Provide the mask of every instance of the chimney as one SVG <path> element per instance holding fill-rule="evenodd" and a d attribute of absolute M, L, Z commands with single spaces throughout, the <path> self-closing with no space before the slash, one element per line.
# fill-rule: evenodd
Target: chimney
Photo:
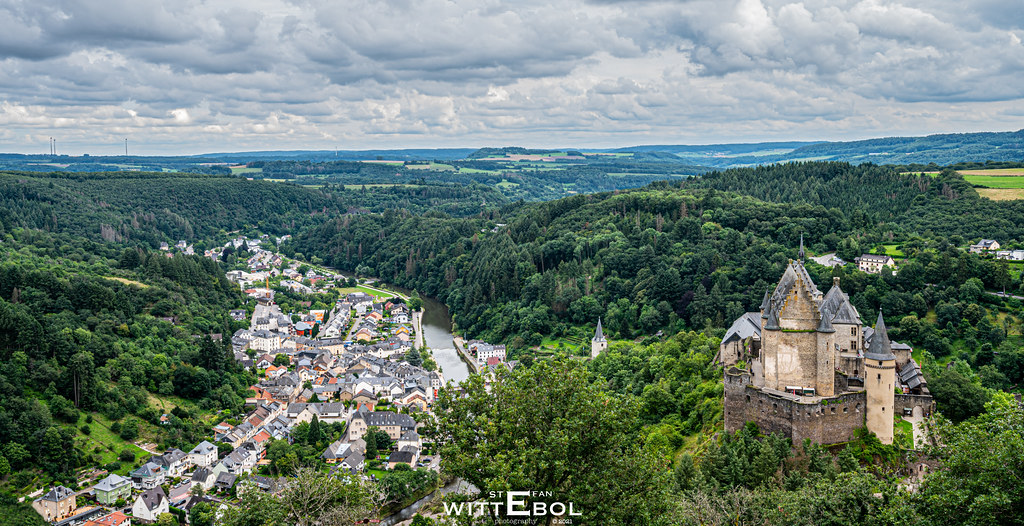
<path fill-rule="evenodd" d="M 835 287 L 839 287 L 840 282 L 840 278 L 836 276 L 837 277 L 833 277 L 833 286 Z"/>

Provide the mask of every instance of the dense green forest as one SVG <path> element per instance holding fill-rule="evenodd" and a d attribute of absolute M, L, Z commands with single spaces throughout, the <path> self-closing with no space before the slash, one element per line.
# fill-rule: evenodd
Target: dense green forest
<path fill-rule="evenodd" d="M 485 202 L 502 203 L 504 198 L 497 191 L 479 186 L 432 185 L 413 188 L 389 187 L 311 189 L 291 184 L 281 184 L 227 176 L 204 176 L 131 172 L 79 174 L 58 173 L 48 174 L 0 172 L 0 234 L 20 228 L 63 233 L 99 242 L 141 243 L 156 249 L 161 241 L 209 241 L 222 234 L 247 227 L 282 236 L 346 213 L 380 212 L 395 209 L 416 213 L 435 212 L 458 216 L 479 214 Z"/>
<path fill-rule="evenodd" d="M 924 315 L 972 278 L 980 279 L 982 288 L 1020 290 L 1019 276 L 1014 278 L 1004 264 L 965 254 L 954 247 L 964 239 L 946 234 L 973 231 L 1010 241 L 1024 238 L 1024 227 L 1013 219 L 1020 205 L 981 200 L 955 172 L 935 178 L 900 174 L 889 168 L 828 163 L 812 163 L 730 171 L 680 185 L 660 183 L 638 190 L 572 197 L 546 203 L 510 205 L 492 215 L 492 219 L 457 219 L 392 213 L 330 220 L 298 236 L 282 250 L 316 254 L 332 266 L 365 273 L 437 296 L 452 308 L 457 326 L 469 336 L 508 341 L 519 347 L 537 345 L 545 334 L 560 335 L 602 317 L 608 330 L 622 339 L 655 332 L 659 329 L 721 327 L 755 306 L 795 252 L 801 234 L 817 252 L 835 250 L 848 260 L 882 242 L 903 239 L 916 256 L 896 277 L 835 271 L 858 308 L 867 313 L 884 306 L 887 316 Z M 733 186 L 777 203 L 763 201 L 715 189 Z M 830 281 L 820 268 L 819 283 Z M 948 226 L 932 231 L 932 222 Z"/>
<path fill-rule="evenodd" d="M 0 360 L 7 365 L 0 372 L 0 478 L 5 488 L 19 493 L 29 486 L 53 479 L 75 487 L 74 472 L 81 467 L 101 466 L 124 474 L 145 452 L 129 444 L 137 439 L 154 442 L 160 447 L 190 447 L 207 435 L 209 423 L 199 417 L 216 410 L 240 411 L 249 386 L 255 379 L 238 369 L 225 339 L 214 342 L 210 334 L 230 334 L 239 327 L 225 314 L 243 301 L 237 288 L 225 279 L 223 270 L 209 258 L 179 255 L 169 259 L 166 254 L 34 230 L 17 229 L 4 235 L 0 265 Z M 168 424 L 159 425 L 162 412 L 170 412 Z"/>

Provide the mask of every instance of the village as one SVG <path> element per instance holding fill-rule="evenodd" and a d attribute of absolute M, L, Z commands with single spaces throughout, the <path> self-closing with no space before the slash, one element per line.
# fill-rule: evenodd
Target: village
<path fill-rule="evenodd" d="M 260 239 L 235 238 L 221 250 L 207 250 L 204 255 L 217 261 L 228 248 L 246 250 L 245 270 L 230 270 L 226 276 L 244 291 L 249 302 L 228 313 L 235 321 L 248 321 L 250 326 L 229 336 L 236 363 L 259 376 L 246 399 L 247 414 L 212 425 L 210 436 L 187 451 L 175 448 L 153 456 L 125 476 L 111 473 L 79 492 L 57 485 L 32 502 L 33 507 L 46 521 L 59 526 L 120 526 L 157 522 L 163 514 L 176 515 L 179 523 L 188 523 L 191 508 L 205 501 L 215 509 L 229 505 L 246 491 L 275 492 L 284 482 L 259 470 L 268 465 L 267 448 L 274 441 L 292 441 L 297 426 L 341 426 L 343 433 L 320 453 L 318 469 L 374 481 L 377 474 L 398 469 L 423 469 L 438 472 L 440 459 L 419 431 L 432 415 L 434 403 L 446 380 L 426 348 L 421 325 L 422 312 L 409 297 L 364 284 L 354 287 L 356 280 L 286 258 L 262 246 L 284 240 Z M 480 341 L 457 342 L 459 353 L 473 372 L 515 367 L 515 362 L 506 363 L 505 347 Z M 274 297 L 281 289 L 305 293 L 336 294 L 333 308 L 284 313 Z M 190 253 L 194 247 L 183 242 L 164 251 Z"/>

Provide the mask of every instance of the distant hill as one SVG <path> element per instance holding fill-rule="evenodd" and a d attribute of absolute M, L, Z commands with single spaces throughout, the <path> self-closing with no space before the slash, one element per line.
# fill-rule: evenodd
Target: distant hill
<path fill-rule="evenodd" d="M 193 156 L 193 158 L 207 158 L 230 163 L 244 163 L 255 160 L 297 160 L 320 161 L 347 160 L 389 160 L 412 161 L 449 160 L 467 159 L 477 149 L 471 148 L 443 148 L 441 149 L 424 149 L 328 150 L 262 151 L 240 152 L 210 153 Z"/>
<path fill-rule="evenodd" d="M 946 165 L 969 162 L 1000 161 L 1024 161 L 1024 129 L 1014 132 L 990 132 L 955 134 L 939 134 L 920 137 L 893 137 L 841 142 L 779 142 L 703 145 L 649 145 L 607 150 L 611 152 L 661 152 L 674 154 L 693 164 L 722 168 L 759 165 L 810 160 L 842 161 L 858 164 L 870 162 L 876 164 L 930 164 Z"/>

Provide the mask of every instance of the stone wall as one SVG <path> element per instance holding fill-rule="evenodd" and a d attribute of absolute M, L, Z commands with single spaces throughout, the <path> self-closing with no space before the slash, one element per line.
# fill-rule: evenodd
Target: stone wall
<path fill-rule="evenodd" d="M 896 415 L 903 415 L 904 407 L 913 410 L 914 407 L 920 407 L 923 416 L 930 416 L 934 410 L 935 406 L 933 398 L 929 395 L 901 394 L 896 394 L 894 397 L 894 411 Z"/>
<path fill-rule="evenodd" d="M 763 434 L 780 433 L 798 443 L 806 439 L 823 444 L 845 442 L 854 439 L 854 430 L 864 426 L 866 396 L 863 392 L 845 394 L 823 399 L 816 403 L 804 403 L 750 385 L 750 374 L 731 368 L 724 376 L 725 406 L 725 429 L 730 432 L 738 431 L 749 421 L 755 422 Z"/>

